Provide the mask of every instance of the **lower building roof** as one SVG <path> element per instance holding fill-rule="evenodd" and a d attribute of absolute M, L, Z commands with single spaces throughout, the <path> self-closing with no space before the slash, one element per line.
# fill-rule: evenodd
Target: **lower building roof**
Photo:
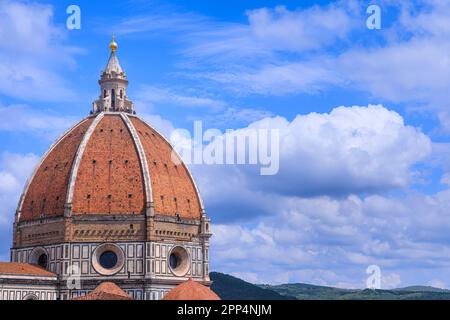
<path fill-rule="evenodd" d="M 103 282 L 93 291 L 87 295 L 75 298 L 72 300 L 133 300 L 129 295 L 113 282 Z"/>
<path fill-rule="evenodd" d="M 10 275 L 27 276 L 52 277 L 56 277 L 57 275 L 39 266 L 27 263 L 7 262 L 0 262 L 0 275 Z"/>

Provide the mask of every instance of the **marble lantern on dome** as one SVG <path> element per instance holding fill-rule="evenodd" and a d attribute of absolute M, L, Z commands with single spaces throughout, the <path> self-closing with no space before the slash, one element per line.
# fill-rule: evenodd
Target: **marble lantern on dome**
<path fill-rule="evenodd" d="M 92 111 L 94 114 L 102 112 L 115 111 L 131 113 L 134 113 L 134 108 L 133 103 L 129 101 L 126 93 L 128 82 L 125 72 L 122 69 L 116 54 L 118 46 L 113 37 L 113 39 L 110 44 L 111 53 L 106 68 L 102 73 L 101 78 L 99 81 L 101 92 L 99 99 L 94 102 Z"/>

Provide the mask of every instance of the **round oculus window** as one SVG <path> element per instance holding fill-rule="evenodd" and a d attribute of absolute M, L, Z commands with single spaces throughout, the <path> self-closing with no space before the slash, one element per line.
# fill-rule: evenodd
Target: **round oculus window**
<path fill-rule="evenodd" d="M 178 267 L 179 263 L 179 259 L 176 254 L 172 253 L 171 254 L 169 258 L 169 262 L 170 266 L 172 269 L 176 269 Z"/>
<path fill-rule="evenodd" d="M 99 258 L 99 262 L 102 267 L 106 269 L 112 269 L 117 265 L 118 259 L 117 255 L 115 252 L 111 251 L 106 251 L 102 253 L 101 253 Z"/>
<path fill-rule="evenodd" d="M 120 271 L 123 267 L 125 262 L 125 256 L 123 250 L 118 246 L 114 244 L 110 243 L 106 243 L 98 246 L 94 251 L 92 258 L 92 265 L 96 272 L 102 275 L 113 275 Z"/>
<path fill-rule="evenodd" d="M 190 266 L 190 259 L 188 251 L 184 248 L 180 246 L 175 246 L 170 252 L 168 257 L 168 261 L 169 267 L 172 273 L 176 276 L 181 277 L 186 275 L 189 270 Z"/>

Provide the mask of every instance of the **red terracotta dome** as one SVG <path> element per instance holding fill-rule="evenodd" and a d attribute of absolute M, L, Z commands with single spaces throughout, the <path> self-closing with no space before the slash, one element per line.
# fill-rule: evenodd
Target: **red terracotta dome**
<path fill-rule="evenodd" d="M 180 160 L 167 140 L 153 128 L 135 115 L 124 112 L 100 112 L 81 121 L 66 133 L 52 146 L 36 169 L 24 191 L 18 209 L 18 222 L 36 220 L 41 218 L 60 217 L 69 211 L 71 215 L 144 214 L 149 207 L 153 207 L 156 215 L 178 216 L 188 219 L 200 219 L 203 211 L 202 201 L 189 170 Z"/>
<path fill-rule="evenodd" d="M 133 300 L 129 295 L 113 282 L 103 282 L 94 290 L 87 295 L 78 297 L 71 300 Z"/>
<path fill-rule="evenodd" d="M 219 296 L 209 288 L 205 286 L 198 282 L 194 281 L 190 278 L 189 280 L 179 285 L 168 292 L 163 298 L 163 300 L 221 300 Z"/>

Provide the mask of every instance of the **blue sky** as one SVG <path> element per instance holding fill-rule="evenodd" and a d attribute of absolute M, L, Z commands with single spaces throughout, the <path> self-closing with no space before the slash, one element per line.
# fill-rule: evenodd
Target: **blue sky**
<path fill-rule="evenodd" d="M 192 169 L 198 181 L 208 213 L 215 224 L 211 255 L 213 270 L 231 273 L 253 282 L 304 282 L 345 287 L 364 287 L 367 276 L 365 270 L 371 264 L 379 265 L 382 272 L 382 286 L 387 288 L 418 284 L 450 287 L 450 115 L 448 97 L 450 86 L 450 3 L 438 0 L 408 1 L 383 0 L 370 2 L 381 7 L 382 30 L 369 30 L 366 26 L 368 1 L 149 1 L 137 0 L 108 2 L 100 1 L 6 1 L 0 3 L 0 191 L 0 257 L 8 259 L 15 206 L 24 184 L 39 158 L 54 140 L 75 122 L 87 115 L 98 94 L 98 78 L 107 61 L 111 34 L 116 34 L 119 45 L 118 57 L 130 80 L 128 95 L 135 102 L 138 113 L 168 136 L 176 128 L 193 129 L 193 120 L 202 120 L 204 128 L 241 129 L 254 126 L 281 129 L 280 172 L 274 176 L 262 177 L 249 167 L 192 165 Z M 68 30 L 66 9 L 71 3 L 81 7 L 81 30 Z"/>

